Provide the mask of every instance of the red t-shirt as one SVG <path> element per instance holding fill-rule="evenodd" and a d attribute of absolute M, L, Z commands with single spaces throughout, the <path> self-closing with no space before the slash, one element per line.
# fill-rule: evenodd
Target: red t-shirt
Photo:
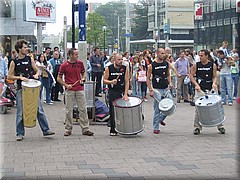
<path fill-rule="evenodd" d="M 77 60 L 75 63 L 71 63 L 68 61 L 64 62 L 60 67 L 59 72 L 60 75 L 64 75 L 65 83 L 70 84 L 74 84 L 74 83 L 82 78 L 81 73 L 84 73 L 85 71 L 84 65 L 82 61 L 81 60 Z M 84 90 L 84 86 L 81 86 L 79 81 L 76 85 L 73 86 L 71 90 L 74 91 Z"/>

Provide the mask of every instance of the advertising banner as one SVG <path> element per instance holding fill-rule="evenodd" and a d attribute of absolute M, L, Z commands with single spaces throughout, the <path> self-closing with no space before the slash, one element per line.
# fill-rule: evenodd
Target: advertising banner
<path fill-rule="evenodd" d="M 56 21 L 56 0 L 24 0 L 23 7 L 24 5 L 23 11 L 24 15 L 24 19 L 25 21 L 40 22 L 55 23 Z"/>
<path fill-rule="evenodd" d="M 203 18 L 203 3 L 196 3 L 195 6 L 195 20 L 202 20 Z"/>

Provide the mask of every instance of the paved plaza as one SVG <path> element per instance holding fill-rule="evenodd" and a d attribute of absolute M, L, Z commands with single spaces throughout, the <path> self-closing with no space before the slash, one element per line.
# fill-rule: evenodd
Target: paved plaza
<path fill-rule="evenodd" d="M 235 103 L 232 107 L 228 106 L 224 106 L 225 115 L 227 117 L 225 122 L 226 134 L 220 134 L 216 127 L 208 128 L 203 128 L 199 136 L 193 135 L 194 108 L 187 103 L 183 103 L 177 104 L 177 111 L 171 116 L 167 117 L 165 127 L 161 126 L 161 130 L 160 134 L 152 134 L 153 99 L 148 98 L 149 102 L 143 102 L 143 111 L 145 116 L 144 125 L 144 131 L 136 135 L 119 135 L 115 137 L 109 137 L 109 128 L 105 125 L 91 125 L 90 127 L 95 133 L 94 137 L 83 136 L 79 125 L 74 125 L 73 134 L 68 137 L 63 137 L 64 129 L 64 106 L 62 102 L 56 102 L 53 106 L 43 105 L 51 129 L 57 133 L 51 137 L 43 137 L 39 125 L 33 128 L 26 129 L 26 133 L 23 141 L 17 142 L 15 138 L 15 116 L 16 108 L 12 108 L 6 115 L 1 115 L 1 153 L 0 176 L 4 179 L 63 179 L 138 179 L 136 180 L 147 179 L 239 179 L 239 144 L 237 140 L 238 130 L 237 124 L 239 108 Z"/>

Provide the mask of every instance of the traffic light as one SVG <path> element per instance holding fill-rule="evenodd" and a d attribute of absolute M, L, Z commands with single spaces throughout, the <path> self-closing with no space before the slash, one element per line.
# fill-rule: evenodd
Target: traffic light
<path fill-rule="evenodd" d="M 78 4 L 75 4 L 74 7 L 74 11 L 78 11 Z M 88 11 L 88 3 L 85 3 L 85 10 Z"/>

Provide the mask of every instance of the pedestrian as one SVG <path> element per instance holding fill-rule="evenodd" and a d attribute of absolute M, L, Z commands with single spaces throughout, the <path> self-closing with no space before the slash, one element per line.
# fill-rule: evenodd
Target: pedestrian
<path fill-rule="evenodd" d="M 92 81 L 96 82 L 95 96 L 99 97 L 103 97 L 100 95 L 101 89 L 102 77 L 103 75 L 104 65 L 102 56 L 100 54 L 100 49 L 99 47 L 95 47 L 94 50 L 94 56 L 93 54 L 90 58 L 90 63 L 92 67 Z"/>
<path fill-rule="evenodd" d="M 62 60 L 60 59 L 59 58 L 59 51 L 54 51 L 53 54 L 53 58 L 52 58 L 48 61 L 51 63 L 52 69 L 52 73 L 54 78 L 56 82 L 54 87 L 52 87 L 51 98 L 52 101 L 57 101 L 61 102 L 61 100 L 57 97 L 59 97 L 59 93 L 61 90 L 61 86 L 57 81 L 58 72 L 61 64 L 62 64 Z"/>
<path fill-rule="evenodd" d="M 224 106 L 228 101 L 228 105 L 231 106 L 232 106 L 233 101 L 232 96 L 232 90 L 233 82 L 231 74 L 231 66 L 234 62 L 230 56 L 225 57 L 223 50 L 219 50 L 218 53 L 219 60 L 218 62 L 220 70 L 220 88 L 222 103 Z M 226 93 L 227 91 L 227 95 Z"/>
<path fill-rule="evenodd" d="M 113 103 L 116 99 L 121 98 L 122 98 L 127 101 L 128 100 L 129 100 L 128 96 L 129 84 L 129 76 L 128 69 L 127 67 L 123 65 L 123 58 L 121 54 L 119 53 L 118 53 L 114 56 L 115 58 L 114 63 L 110 65 L 105 68 L 104 79 L 105 80 L 103 80 L 105 84 L 108 84 L 109 96 L 110 116 L 110 136 L 116 136 L 117 134 L 116 130 L 115 129 L 115 120 Z"/>
<path fill-rule="evenodd" d="M 36 65 L 34 61 L 31 57 L 27 56 L 28 50 L 28 44 L 26 40 L 22 39 L 17 41 L 15 45 L 15 49 L 18 53 L 18 57 L 11 62 L 9 70 L 8 79 L 13 80 L 17 80 L 17 92 L 16 99 L 17 103 L 16 122 L 16 134 L 17 138 L 15 139 L 20 142 L 23 138 L 25 134 L 23 120 L 22 89 L 21 82 L 23 81 L 27 81 L 30 79 L 38 79 L 40 74 L 40 72 Z M 42 131 L 43 132 L 43 136 L 46 136 L 55 134 L 55 132 L 51 131 L 49 128 L 48 122 L 46 117 L 39 97 L 38 103 L 37 118 Z"/>
<path fill-rule="evenodd" d="M 164 121 L 166 117 L 159 109 L 159 102 L 166 96 L 171 99 L 172 99 L 171 93 L 168 93 L 169 91 L 173 86 L 172 81 L 171 83 L 170 68 L 170 64 L 166 59 L 166 54 L 164 49 L 160 47 L 157 51 L 157 57 L 156 57 L 154 62 L 153 62 L 148 66 L 147 79 L 147 85 L 149 89 L 150 93 L 150 97 L 154 97 L 154 105 L 153 126 L 153 133 L 155 134 L 159 134 L 160 132 L 159 127 L 159 123 L 164 126 L 165 126 L 165 122 Z"/>
<path fill-rule="evenodd" d="M 190 64 L 188 60 L 185 56 L 185 54 L 184 50 L 181 50 L 180 53 L 180 57 L 176 60 L 175 65 L 176 71 L 177 69 L 177 103 L 180 103 L 181 95 L 181 87 L 183 84 L 183 94 L 184 102 L 189 102 L 188 97 L 188 88 L 187 84 L 184 83 L 184 79 L 189 76 L 190 72 Z"/>
<path fill-rule="evenodd" d="M 1 52 L 0 55 L 0 96 L 2 96 L 2 92 L 6 78 L 6 77 L 8 74 L 8 70 L 6 61 L 2 57 Z"/>
<path fill-rule="evenodd" d="M 90 54 L 88 51 L 87 56 L 87 80 L 90 81 L 91 81 L 91 76 L 92 68 L 89 60 L 90 58 Z"/>
<path fill-rule="evenodd" d="M 190 76 L 191 81 L 195 87 L 195 100 L 199 98 L 201 96 L 208 91 L 214 90 L 217 91 L 217 79 L 216 77 L 217 67 L 215 63 L 209 60 L 210 56 L 211 56 L 209 51 L 204 49 L 199 52 L 200 61 L 193 65 L 192 70 Z M 196 108 L 195 110 L 194 130 L 193 132 L 195 135 L 199 135 L 201 130 L 202 130 L 202 127 L 199 122 L 199 116 Z M 220 133 L 224 134 L 225 133 L 225 129 L 222 123 L 217 126 L 217 127 L 220 132 Z M 197 75 L 196 76 L 196 77 L 193 76 Z"/>
<path fill-rule="evenodd" d="M 233 82 L 233 100 L 237 100 L 236 99 L 238 93 L 238 89 L 239 73 L 239 58 L 237 53 L 235 53 L 235 55 L 234 53 L 232 57 L 234 61 L 234 62 L 231 67 L 231 74 Z"/>
<path fill-rule="evenodd" d="M 53 105 L 53 101 L 51 100 L 50 87 L 50 83 L 49 72 L 48 74 L 49 70 L 48 61 L 47 62 L 46 57 L 42 52 L 38 57 L 38 59 L 36 63 L 36 64 L 40 71 L 40 79 L 41 83 L 40 96 L 40 100 L 42 96 L 42 92 L 43 88 L 44 87 L 46 91 L 46 100 L 44 100 L 45 103 L 49 105 Z"/>
<path fill-rule="evenodd" d="M 89 130 L 89 122 L 87 114 L 86 103 L 86 102 L 83 83 L 84 82 L 86 78 L 86 74 L 83 62 L 80 60 L 78 60 L 78 53 L 77 49 L 73 48 L 71 48 L 68 52 L 69 59 L 63 63 L 60 67 L 59 72 L 57 79 L 60 84 L 65 87 L 66 107 L 66 108 L 65 131 L 64 136 L 69 136 L 72 134 L 73 124 L 72 115 L 74 103 L 76 102 L 78 107 L 79 115 L 79 123 L 82 129 L 82 133 L 83 135 L 92 136 L 95 134 Z M 63 81 L 63 77 L 64 75 L 64 79 Z"/>

